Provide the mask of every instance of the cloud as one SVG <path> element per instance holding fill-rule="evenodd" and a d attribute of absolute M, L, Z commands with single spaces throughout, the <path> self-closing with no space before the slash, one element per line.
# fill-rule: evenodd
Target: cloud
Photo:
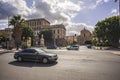
<path fill-rule="evenodd" d="M 117 9 L 112 9 L 111 14 L 116 14 L 117 13 Z"/>
<path fill-rule="evenodd" d="M 107 15 L 112 16 L 119 15 L 119 13 L 117 9 L 112 9 L 110 13 Z"/>
<path fill-rule="evenodd" d="M 27 3 L 28 0 L 1 0 L 0 3 L 1 9 L 2 9 L 4 10 L 0 10 L 0 15 L 4 15 L 5 16 L 0 16 L 0 19 L 4 19 L 5 18 L 9 15 L 12 15 L 10 16 L 17 14 L 19 14 L 26 18 L 46 18 L 50 20 L 52 22 L 54 22 L 54 20 L 59 20 L 59 18 L 63 19 L 63 21 L 69 20 L 77 15 L 77 14 L 81 9 L 81 7 L 79 6 L 80 5 L 73 2 L 70 0 L 34 0 L 32 3 L 31 8 L 28 1 Z"/>
<path fill-rule="evenodd" d="M 3 28 L 8 26 L 7 21 L 8 20 L 0 20 L 0 29 L 5 29 Z"/>
<path fill-rule="evenodd" d="M 19 14 L 23 16 L 30 15 L 28 14 L 32 12 L 31 9 L 26 6 L 26 2 L 23 0 L 1 0 L 0 3 L 1 8 L 0 11 L 1 15 L 4 15 L 0 17 L 0 20 L 2 17 L 2 19 L 8 16 L 13 16 L 11 15 Z"/>
<path fill-rule="evenodd" d="M 110 1 L 111 0 L 104 0 L 105 3 L 106 1 L 106 3 Z"/>
<path fill-rule="evenodd" d="M 111 0 L 93 0 L 95 1 L 91 0 L 86 0 L 85 5 L 86 3 L 88 4 L 84 6 L 87 6 L 84 8 L 91 9 L 95 9 L 100 5 L 104 3 L 106 3 L 110 1 Z M 91 1 L 92 1 L 92 2 L 91 3 Z"/>
<path fill-rule="evenodd" d="M 94 31 L 94 26 L 91 26 L 84 23 L 75 23 L 69 22 L 66 26 L 67 31 L 66 34 L 67 36 L 72 35 L 76 35 L 74 34 L 80 35 L 80 31 L 84 29 L 85 28 L 88 30 L 92 33 L 93 29 Z"/>
<path fill-rule="evenodd" d="M 107 2 L 109 0 L 96 0 L 95 2 L 90 5 L 89 9 L 94 9 L 100 5 L 101 4 L 103 4 L 103 2 Z"/>
<path fill-rule="evenodd" d="M 72 18 L 73 18 L 79 14 L 79 12 L 83 10 L 86 5 L 86 1 L 82 0 L 32 0 L 30 3 L 29 0 L 0 0 L 0 19 L 5 19 L 9 16 L 13 16 L 14 15 L 19 14 L 26 19 L 39 18 L 44 18 L 48 20 L 52 24 L 59 24 L 63 23 L 66 27 L 68 31 L 67 30 L 67 35 L 78 34 L 80 33 L 80 31 L 83 27 L 87 27 L 89 30 L 89 28 L 86 24 L 80 23 L 75 23 L 71 22 Z M 91 5 L 88 5 L 90 2 L 89 3 L 90 0 L 87 1 L 89 2 L 87 5 L 90 7 L 93 4 L 97 5 L 96 4 L 96 2 L 94 3 L 89 4 Z M 97 3 L 98 5 L 100 1 L 98 0 L 97 0 L 98 1 Z M 2 23 L 1 25 L 3 26 Z"/>

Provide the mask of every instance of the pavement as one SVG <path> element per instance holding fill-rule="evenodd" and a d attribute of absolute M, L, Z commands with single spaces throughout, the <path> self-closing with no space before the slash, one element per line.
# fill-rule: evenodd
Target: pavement
<path fill-rule="evenodd" d="M 0 49 L 0 54 L 12 52 L 15 52 L 20 50 L 22 49 L 16 50 L 15 48 L 11 50 L 4 49 Z M 120 49 L 111 49 L 107 50 L 103 49 L 104 50 L 112 53 L 112 54 L 119 55 L 120 55 Z M 66 47 L 63 47 L 55 49 L 46 49 L 44 46 L 43 49 L 49 51 L 54 50 L 58 51 L 56 50 L 61 51 L 63 50 L 64 52 L 66 49 Z M 83 50 L 88 49 L 86 46 L 80 46 L 80 50 Z M 99 50 L 100 50 L 100 49 L 96 49 Z M 101 50 L 101 51 L 102 51 L 102 50 Z"/>
<path fill-rule="evenodd" d="M 8 53 L 10 50 L 2 49 L 0 49 L 0 54 L 4 53 Z"/>
<path fill-rule="evenodd" d="M 113 54 L 120 55 L 120 51 L 111 51 Z"/>
<path fill-rule="evenodd" d="M 19 50 L 14 49 L 10 50 L 4 49 L 0 49 L 0 55 L 6 53 L 15 52 Z"/>
<path fill-rule="evenodd" d="M 101 50 L 102 51 L 103 50 L 108 52 L 112 52 L 111 53 L 116 55 L 120 55 L 120 48 L 116 48 L 104 47 L 100 47 L 92 46 L 92 49 L 97 50 Z"/>
<path fill-rule="evenodd" d="M 56 53 L 58 56 L 59 57 L 56 63 L 43 64 L 38 62 L 29 62 L 27 61 L 23 62 L 19 62 L 17 61 L 13 58 L 14 54 L 15 53 L 8 53 L 1 55 L 0 56 L 0 80 L 120 80 L 120 56 L 112 54 L 113 51 L 117 52 L 114 50 L 101 50 L 89 49 L 84 46 L 80 46 L 80 50 L 74 51 L 76 50 L 66 50 L 65 48 L 59 49 L 49 49 L 43 48 L 46 50 L 50 51 L 50 53 Z"/>

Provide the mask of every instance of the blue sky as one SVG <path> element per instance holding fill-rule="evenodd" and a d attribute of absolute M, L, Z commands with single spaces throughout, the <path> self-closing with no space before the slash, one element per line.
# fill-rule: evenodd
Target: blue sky
<path fill-rule="evenodd" d="M 11 16 L 19 14 L 24 18 L 27 19 L 44 18 L 51 22 L 51 26 L 53 24 L 64 24 L 67 30 L 67 35 L 72 35 L 77 34 L 79 35 L 81 30 L 85 27 L 86 28 L 91 31 L 93 31 L 95 27 L 95 24 L 99 21 L 103 19 L 111 16 L 119 14 L 118 13 L 118 2 L 116 3 L 115 4 L 114 0 L 0 0 L 0 29 L 4 29 L 4 28 L 8 27 L 7 24 L 8 21 L 7 20 L 8 14 L 11 18 Z"/>
<path fill-rule="evenodd" d="M 104 2 L 100 3 L 97 7 L 96 5 L 96 8 L 90 9 L 85 9 L 79 12 L 79 14 L 74 18 L 71 20 L 77 23 L 79 22 L 86 23 L 86 24 L 94 26 L 97 22 L 99 20 L 101 20 L 107 17 L 109 17 L 117 14 L 118 12 L 119 11 L 115 12 L 111 12 L 114 10 L 117 10 L 118 8 L 118 4 L 114 2 L 113 1 L 113 0 L 108 1 L 110 2 Z M 86 7 L 88 4 L 90 3 L 86 4 Z M 77 19 L 78 17 L 79 19 L 80 20 Z M 93 1 L 95 0 L 91 0 Z"/>

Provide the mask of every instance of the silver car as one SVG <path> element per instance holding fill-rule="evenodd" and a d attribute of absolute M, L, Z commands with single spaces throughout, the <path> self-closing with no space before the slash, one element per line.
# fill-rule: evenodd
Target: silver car
<path fill-rule="evenodd" d="M 79 45 L 71 45 L 73 46 L 69 46 L 68 45 L 67 50 L 79 50 Z"/>

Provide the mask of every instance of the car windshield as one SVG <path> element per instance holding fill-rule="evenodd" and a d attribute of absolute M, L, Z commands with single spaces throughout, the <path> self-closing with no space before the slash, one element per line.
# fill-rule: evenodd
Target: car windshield
<path fill-rule="evenodd" d="M 35 49 L 40 53 L 45 53 L 46 51 L 42 49 Z"/>

